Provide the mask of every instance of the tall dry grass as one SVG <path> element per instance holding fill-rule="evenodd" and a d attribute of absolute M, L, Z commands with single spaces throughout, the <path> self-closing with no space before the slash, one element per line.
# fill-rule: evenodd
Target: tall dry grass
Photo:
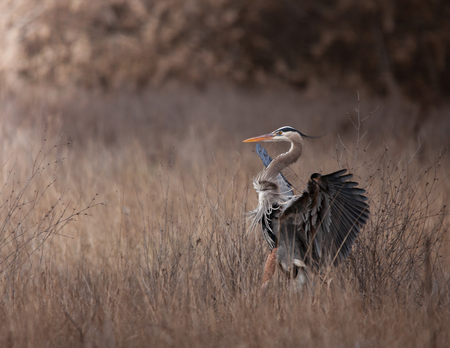
<path fill-rule="evenodd" d="M 175 92 L 149 92 L 138 97 L 67 94 L 51 100 L 44 94 L 2 95 L 1 203 L 1 266 L 0 346 L 73 347 L 183 346 L 316 347 L 428 346 L 445 347 L 450 338 L 448 232 L 449 165 L 444 149 L 436 146 L 418 147 L 414 140 L 408 143 L 409 132 L 390 140 L 391 125 L 384 126 L 384 115 L 367 116 L 364 103 L 354 112 L 355 101 L 345 105 L 357 129 L 343 112 L 336 118 L 329 117 L 337 109 L 318 100 L 302 99 L 303 109 L 297 108 L 297 98 L 275 94 L 238 93 L 213 89 L 200 93 L 180 89 Z M 327 172 L 342 167 L 350 168 L 361 185 L 367 188 L 372 215 L 346 263 L 313 276 L 313 290 L 298 296 L 291 293 L 283 273 L 274 278 L 266 294 L 260 291 L 263 263 L 268 249 L 258 233 L 247 233 L 245 214 L 257 202 L 250 180 L 262 167 L 252 149 L 240 143 L 242 139 L 287 123 L 311 134 L 318 134 L 325 119 L 340 132 L 308 143 L 303 160 L 285 173 L 301 193 L 303 182 L 315 171 Z M 279 152 L 281 148 L 269 147 L 270 152 Z M 306 115 L 300 119 L 297 115 L 300 109 Z M 409 117 L 408 111 L 396 117 Z"/>

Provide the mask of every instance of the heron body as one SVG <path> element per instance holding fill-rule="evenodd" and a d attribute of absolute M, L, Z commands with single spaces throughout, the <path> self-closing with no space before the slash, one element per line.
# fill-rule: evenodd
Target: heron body
<path fill-rule="evenodd" d="M 293 278 L 293 284 L 296 290 L 301 290 L 306 282 L 309 268 L 317 269 L 331 263 L 336 265 L 347 257 L 359 232 L 369 218 L 369 207 L 364 196 L 365 190 L 356 187 L 357 183 L 349 180 L 353 177 L 345 169 L 326 175 L 313 173 L 304 191 L 299 196 L 293 195 L 292 186 L 281 173 L 283 169 L 296 162 L 302 153 L 304 134 L 291 127 L 282 127 L 271 133 L 245 140 L 243 142 L 264 142 L 289 141 L 291 145 L 289 151 L 280 155 L 273 160 L 268 156 L 266 151 L 257 144 L 257 152 L 266 167 L 254 180 L 254 186 L 258 194 L 258 206 L 253 212 L 252 226 L 260 225 L 265 239 L 269 245 L 270 251 L 266 261 L 263 279 L 263 288 L 266 288 L 275 271 L 276 262 Z"/>

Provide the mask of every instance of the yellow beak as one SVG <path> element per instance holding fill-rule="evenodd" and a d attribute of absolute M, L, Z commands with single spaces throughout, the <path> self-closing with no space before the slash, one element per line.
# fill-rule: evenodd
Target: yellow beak
<path fill-rule="evenodd" d="M 274 135 L 272 134 L 265 134 L 267 135 L 263 135 L 255 137 L 253 137 L 242 141 L 245 142 L 260 142 L 269 140 L 274 138 Z"/>

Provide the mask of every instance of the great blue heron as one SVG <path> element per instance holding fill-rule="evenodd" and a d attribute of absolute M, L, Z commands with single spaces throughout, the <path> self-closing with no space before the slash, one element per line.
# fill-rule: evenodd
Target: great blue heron
<path fill-rule="evenodd" d="M 317 269 L 327 264 L 337 264 L 347 257 L 360 230 L 365 224 L 369 216 L 369 207 L 364 196 L 365 190 L 356 187 L 358 183 L 350 181 L 352 174 L 347 174 L 345 169 L 326 175 L 316 173 L 312 174 L 303 193 L 298 196 L 293 195 L 292 186 L 281 173 L 283 169 L 297 161 L 302 154 L 303 138 L 309 138 L 292 127 L 284 126 L 268 134 L 244 140 L 244 142 L 276 142 L 287 141 L 291 143 L 290 150 L 272 160 L 264 149 L 257 145 L 257 152 L 266 167 L 254 180 L 254 186 L 258 194 L 258 206 L 253 212 L 252 226 L 261 225 L 263 234 L 270 248 L 270 252 L 265 263 L 262 288 L 266 288 L 275 271 L 276 263 L 293 278 L 294 287 L 298 290 L 302 289 L 307 280 L 308 269 Z"/>

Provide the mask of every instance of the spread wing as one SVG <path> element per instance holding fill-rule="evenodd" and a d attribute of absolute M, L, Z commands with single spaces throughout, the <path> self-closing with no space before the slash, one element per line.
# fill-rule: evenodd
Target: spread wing
<path fill-rule="evenodd" d="M 282 173 L 277 174 L 277 182 L 280 188 L 280 192 L 284 194 L 288 197 L 292 197 L 293 193 L 292 186 Z M 266 148 L 261 147 L 259 143 L 256 146 L 256 151 L 259 156 L 261 159 L 265 167 L 269 167 L 267 166 L 272 162 L 272 158 L 270 157 L 265 149 Z"/>
<path fill-rule="evenodd" d="M 306 264 L 319 266 L 327 262 L 333 261 L 336 265 L 345 259 L 350 252 L 353 243 L 361 229 L 365 225 L 369 215 L 369 207 L 364 196 L 365 190 L 356 187 L 358 183 L 350 181 L 352 174 L 346 174 L 345 169 L 327 175 L 313 174 L 310 179 L 304 192 L 287 207 L 277 222 L 279 255 L 289 255 L 295 259 L 303 260 Z"/>

